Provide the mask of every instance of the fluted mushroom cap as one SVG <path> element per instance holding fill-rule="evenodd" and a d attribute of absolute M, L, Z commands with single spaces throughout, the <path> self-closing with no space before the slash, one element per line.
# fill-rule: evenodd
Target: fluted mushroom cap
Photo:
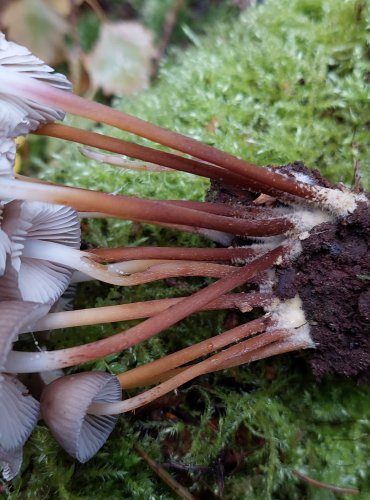
<path fill-rule="evenodd" d="M 15 477 L 18 473 L 21 467 L 23 455 L 22 447 L 16 448 L 15 450 L 9 451 L 2 449 L 0 445 L 0 473 L 1 471 L 3 476 L 4 480 L 9 481 Z"/>
<path fill-rule="evenodd" d="M 7 357 L 12 347 L 13 341 L 14 343 L 17 339 L 19 331 L 31 330 L 35 323 L 48 312 L 49 306 L 37 303 L 24 301 L 0 301 L 0 308 L 0 373 L 4 371 Z"/>
<path fill-rule="evenodd" d="M 17 379 L 13 376 L 0 373 L 0 447 L 6 451 L 12 451 L 22 446 L 28 438 L 37 422 L 39 413 L 39 403 L 28 393 L 28 389 Z"/>
<path fill-rule="evenodd" d="M 51 121 L 60 120 L 64 119 L 64 112 L 28 99 L 24 99 L 19 97 L 0 92 L 0 136 L 11 138 L 26 134 L 40 127 L 41 125 Z M 71 90 L 71 85 L 65 76 L 54 72 L 54 70 L 35 56 L 26 48 L 13 42 L 7 41 L 3 33 L 0 33 L 0 68 L 24 75 L 44 82 L 63 90 Z"/>
<path fill-rule="evenodd" d="M 4 274 L 6 263 L 7 258 L 7 254 L 10 254 L 11 250 L 11 244 L 10 240 L 8 236 L 1 228 L 1 223 L 3 215 L 3 207 L 0 201 L 0 277 Z"/>
<path fill-rule="evenodd" d="M 86 372 L 59 378 L 45 387 L 41 399 L 41 411 L 42 417 L 57 441 L 71 456 L 84 463 L 94 456 L 97 451 L 103 446 L 113 429 L 117 420 L 117 416 L 95 416 L 87 413 L 90 404 L 94 402 L 115 402 L 121 400 L 121 388 L 117 377 L 103 372 Z"/>
<path fill-rule="evenodd" d="M 4 477 L 11 476 L 11 471 L 15 471 L 14 476 L 17 472 L 18 454 L 14 452 L 25 443 L 37 421 L 39 413 L 39 403 L 28 393 L 28 389 L 18 380 L 13 376 L 3 373 L 5 363 L 13 342 L 17 339 L 18 333 L 23 328 L 30 327 L 48 311 L 49 307 L 43 304 L 17 301 L 2 301 L 0 305 L 0 422 L 0 467 L 5 467 Z"/>
<path fill-rule="evenodd" d="M 22 256 L 25 240 L 32 239 L 53 242 L 79 249 L 80 245 L 80 225 L 77 212 L 70 207 L 59 205 L 54 205 L 42 202 L 13 200 L 5 205 L 3 212 L 2 228 L 11 241 L 11 254 L 7 256 L 5 273 L 0 280 L 0 300 L 25 300 L 48 304 L 54 304 L 68 287 L 73 272 L 71 268 L 42 259 L 36 259 Z"/>
<path fill-rule="evenodd" d="M 16 145 L 14 140 L 3 136 L 0 140 L 0 178 L 3 176 L 10 177 L 14 177 L 13 170 L 16 158 Z"/>

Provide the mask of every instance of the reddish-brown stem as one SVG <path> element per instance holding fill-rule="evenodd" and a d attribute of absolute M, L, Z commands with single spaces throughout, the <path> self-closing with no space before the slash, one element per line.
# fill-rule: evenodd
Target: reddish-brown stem
<path fill-rule="evenodd" d="M 145 340 L 170 327 L 201 308 L 218 297 L 225 294 L 244 283 L 271 266 L 289 250 L 286 246 L 279 246 L 248 264 L 234 271 L 227 276 L 188 297 L 184 298 L 180 302 L 133 327 L 111 337 L 88 344 L 58 351 L 48 351 L 39 353 L 30 360 L 29 353 L 13 352 L 9 354 L 6 367 L 8 371 L 19 373 L 24 372 L 41 371 L 70 366 L 77 365 L 90 360 L 98 359 L 107 355 L 124 350 Z"/>
<path fill-rule="evenodd" d="M 121 274 L 121 270 L 127 262 L 111 264 L 108 269 L 100 264 L 89 261 L 89 268 L 91 272 L 86 271 L 88 275 L 95 277 L 103 281 L 120 286 L 134 286 L 159 280 L 177 277 L 189 277 L 196 276 L 201 277 L 220 278 L 226 276 L 236 268 L 233 266 L 208 262 L 181 261 L 171 260 L 169 263 L 163 263 L 153 264 L 141 271 L 132 272 L 129 276 L 123 269 Z M 94 275 L 92 271 L 103 269 L 103 273 Z"/>
<path fill-rule="evenodd" d="M 244 259 L 256 256 L 257 252 L 250 248 L 195 248 L 157 247 L 124 247 L 120 248 L 99 248 L 87 250 L 94 255 L 97 262 L 113 262 L 136 259 L 196 260 L 199 261 L 230 261 L 236 259 Z"/>
<path fill-rule="evenodd" d="M 313 347 L 313 343 L 306 339 L 302 340 L 298 338 L 296 342 L 294 339 L 294 332 L 287 332 L 286 339 L 282 339 L 282 341 L 264 347 L 251 356 L 242 353 L 238 356 L 231 359 L 227 358 L 220 365 L 217 370 L 227 369 L 241 365 L 254 361 L 302 349 Z"/>
<path fill-rule="evenodd" d="M 167 203 L 179 206 L 181 206 L 207 212 L 226 216 L 244 218 L 256 218 L 262 215 L 266 218 L 273 218 L 275 215 L 273 211 L 266 207 L 252 206 L 233 206 L 220 203 L 200 202 L 185 200 L 166 200 Z"/>
<path fill-rule="evenodd" d="M 282 340 L 287 334 L 287 330 L 271 330 L 255 337 L 239 343 L 220 352 L 201 362 L 189 367 L 172 378 L 138 395 L 126 400 L 115 403 L 92 403 L 88 409 L 88 413 L 100 415 L 109 415 L 122 413 L 136 409 L 143 406 L 177 388 L 195 378 L 206 373 L 216 371 L 223 362 L 224 358 L 227 357 L 231 359 L 235 356 L 239 356 L 241 352 L 251 355 L 262 347 Z"/>
<path fill-rule="evenodd" d="M 202 176 L 228 184 L 232 184 L 250 189 L 254 188 L 258 193 L 261 189 L 261 185 L 248 181 L 243 177 L 233 173 L 224 168 L 191 158 L 186 158 L 176 154 L 158 150 L 145 146 L 140 145 L 127 141 L 85 130 L 55 123 L 51 123 L 44 126 L 33 133 L 37 134 L 57 138 L 112 152 L 118 154 L 127 156 L 173 169 Z"/>
<path fill-rule="evenodd" d="M 177 298 L 162 299 L 111 306 L 97 307 L 95 308 L 49 313 L 34 325 L 31 326 L 33 330 L 38 331 L 97 324 L 110 323 L 130 320 L 147 318 L 156 314 L 177 303 L 183 299 L 183 297 Z M 265 293 L 251 292 L 249 293 L 238 293 L 226 295 L 218 298 L 200 309 L 201 310 L 208 310 L 227 309 L 232 308 L 239 309 L 243 312 L 248 311 L 255 307 L 262 307 L 272 302 L 273 295 Z"/>
<path fill-rule="evenodd" d="M 171 370 L 191 361 L 225 347 L 232 343 L 238 342 L 242 339 L 264 330 L 268 323 L 267 318 L 260 318 L 232 329 L 216 336 L 212 337 L 186 348 L 152 362 L 120 374 L 118 377 L 123 388 L 128 388 L 148 384 L 150 380 L 157 377 L 164 372 Z"/>
<path fill-rule="evenodd" d="M 0 186 L 0 196 L 4 199 L 10 198 L 45 201 L 74 207 L 77 211 L 101 211 L 108 215 L 119 216 L 127 219 L 152 223 L 163 223 L 181 224 L 212 229 L 239 235 L 266 236 L 281 234 L 295 226 L 292 222 L 284 217 L 270 220 L 250 221 L 216 215 L 178 206 L 169 205 L 164 201 L 150 200 L 120 195 L 115 195 L 94 191 L 57 185 L 31 182 L 9 179 L 4 179 Z"/>
<path fill-rule="evenodd" d="M 23 75 L 6 70 L 1 72 L 2 88 L 7 86 L 8 92 L 35 100 L 73 114 L 110 125 L 198 158 L 212 164 L 218 165 L 259 184 L 286 192 L 304 198 L 315 200 L 317 194 L 315 189 L 311 186 L 294 180 L 275 171 L 259 167 L 235 157 L 227 153 L 176 132 L 160 127 L 128 114 L 110 108 L 100 103 L 92 102 L 80 97 L 58 89 Z"/>

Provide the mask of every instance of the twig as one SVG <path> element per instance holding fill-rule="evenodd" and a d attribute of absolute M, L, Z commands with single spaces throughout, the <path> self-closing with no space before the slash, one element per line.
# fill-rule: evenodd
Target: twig
<path fill-rule="evenodd" d="M 167 13 L 164 24 L 162 36 L 160 41 L 158 50 L 158 54 L 155 60 L 152 73 L 152 78 L 156 78 L 159 68 L 160 62 L 164 55 L 166 51 L 171 38 L 172 33 L 175 26 L 178 15 L 183 5 L 184 0 L 173 0 L 173 2 Z"/>
<path fill-rule="evenodd" d="M 340 487 L 319 481 L 312 478 L 298 471 L 294 471 L 294 474 L 301 479 L 306 482 L 310 484 L 319 488 L 325 489 L 336 493 L 346 494 L 350 494 L 355 495 L 359 494 L 359 490 L 355 488 L 352 488 Z"/>
<path fill-rule="evenodd" d="M 146 462 L 151 468 L 180 498 L 187 500 L 195 500 L 195 497 L 185 488 L 179 483 L 159 464 L 148 455 L 141 447 L 135 446 L 136 451 Z"/>

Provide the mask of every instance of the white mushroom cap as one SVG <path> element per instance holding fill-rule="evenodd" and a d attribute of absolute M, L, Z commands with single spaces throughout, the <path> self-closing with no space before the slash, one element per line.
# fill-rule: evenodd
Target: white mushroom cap
<path fill-rule="evenodd" d="M 39 403 L 28 393 L 28 389 L 18 380 L 13 376 L 5 374 L 0 374 L 0 447 L 4 450 L 11 451 L 23 445 L 29 436 L 37 422 L 39 413 Z"/>
<path fill-rule="evenodd" d="M 92 402 L 115 402 L 121 400 L 121 388 L 117 377 L 103 372 L 86 372 L 59 378 L 45 387 L 41 399 L 41 409 L 42 417 L 56 439 L 67 452 L 82 463 L 88 461 L 103 445 L 112 431 L 117 420 L 117 416 L 98 416 L 86 414 Z"/>
<path fill-rule="evenodd" d="M 2 473 L 4 480 L 9 481 L 15 477 L 18 473 L 21 467 L 23 456 L 22 446 L 14 450 L 8 451 L 1 448 L 0 445 L 0 471 Z"/>
<path fill-rule="evenodd" d="M 77 212 L 72 208 L 60 205 L 54 205 L 42 202 L 13 200 L 4 206 L 2 228 L 11 241 L 11 255 L 7 256 L 6 268 L 3 276 L 0 280 L 0 300 L 19 299 L 48 304 L 53 304 L 61 296 L 68 286 L 73 272 L 71 268 L 42 259 L 36 259 L 22 256 L 25 241 L 32 239 L 53 242 L 79 249 L 80 245 L 80 224 Z"/>
<path fill-rule="evenodd" d="M 28 99 L 24 99 L 16 96 L 4 93 L 0 93 L 0 136 L 13 137 L 24 135 L 38 128 L 43 124 L 52 121 L 63 119 L 64 113 L 61 111 Z M 65 90 L 71 90 L 71 85 L 64 75 L 53 73 L 54 70 L 32 54 L 28 49 L 13 42 L 7 41 L 3 33 L 0 33 L 0 68 L 4 69 L 40 80 L 53 86 Z"/>

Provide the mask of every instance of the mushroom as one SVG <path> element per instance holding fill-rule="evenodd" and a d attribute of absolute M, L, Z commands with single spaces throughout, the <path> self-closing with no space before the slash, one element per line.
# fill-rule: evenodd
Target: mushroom
<path fill-rule="evenodd" d="M 41 77 L 35 72 L 20 71 L 13 67 L 2 64 L 0 68 L 0 91 L 4 96 L 4 101 L 11 101 L 15 99 L 22 99 L 22 105 L 32 102 L 57 108 L 75 115 L 94 120 L 99 116 L 99 121 L 169 147 L 180 152 L 194 156 L 202 161 L 199 175 L 208 170 L 211 178 L 213 173 L 220 177 L 225 174 L 224 180 L 231 177 L 234 181 L 243 179 L 241 186 L 248 185 L 249 189 L 262 192 L 273 196 L 285 194 L 303 199 L 307 202 L 315 203 L 337 215 L 345 216 L 355 210 L 359 202 L 366 201 L 364 195 L 358 195 L 345 191 L 314 185 L 295 178 L 290 177 L 270 168 L 261 168 L 196 140 L 149 123 L 143 120 L 110 108 L 102 104 L 89 101 L 83 98 L 64 91 L 49 84 L 55 83 L 51 77 L 46 77 L 44 72 Z M 5 50 L 11 51 L 12 47 L 3 37 L 2 42 Z M 59 137 L 64 138 L 68 136 L 68 131 L 60 129 Z M 157 163 L 154 158 L 141 158 Z M 282 232 L 287 230 L 288 221 L 285 221 L 285 228 Z M 280 220 L 280 225 L 284 227 L 284 220 Z M 192 162 L 186 162 L 190 168 Z M 263 226 L 269 221 L 263 220 Z M 54 111 L 52 119 L 56 119 Z M 81 142 L 88 145 L 86 140 Z M 46 127 L 45 134 L 49 134 Z"/>
<path fill-rule="evenodd" d="M 20 135 L 25 135 L 31 131 L 50 121 L 59 120 L 63 119 L 64 115 L 63 111 L 55 109 L 53 103 L 49 105 L 44 105 L 37 101 L 30 99 L 25 99 L 16 93 L 10 94 L 9 92 L 0 90 L 0 137 L 14 138 Z M 64 90 L 71 90 L 71 85 L 63 74 L 54 73 L 53 69 L 45 64 L 35 56 L 26 48 L 15 43 L 6 40 L 4 34 L 0 32 L 0 70 L 16 74 L 21 74 L 32 78 L 36 81 L 41 81 L 51 86 Z"/>
<path fill-rule="evenodd" d="M 1 223 L 3 212 L 3 207 L 1 203 L 0 204 L 0 278 L 4 273 L 6 265 L 7 255 L 7 254 L 11 252 L 11 243 L 9 238 L 7 234 L 3 231 L 1 227 Z"/>
<path fill-rule="evenodd" d="M 4 209 L 2 227 L 12 242 L 12 251 L 8 259 L 7 270 L 0 284 L 0 297 L 11 298 L 20 298 L 42 302 L 50 301 L 54 303 L 69 283 L 74 269 L 82 271 L 84 281 L 87 275 L 113 284 L 125 286 L 147 282 L 168 277 L 192 275 L 218 277 L 228 274 L 233 267 L 221 264 L 204 262 L 186 262 L 163 259 L 143 259 L 105 265 L 95 262 L 96 256 L 92 253 L 78 250 L 80 242 L 80 234 L 78 214 L 71 208 L 63 206 L 57 206 L 41 202 L 32 202 L 13 200 L 5 205 Z M 37 288 L 32 281 L 32 289 L 30 285 L 32 276 L 39 275 L 43 285 Z M 18 282 L 17 286 L 10 287 L 9 283 Z M 133 272 L 134 276 L 122 276 Z"/>
<path fill-rule="evenodd" d="M 13 177 L 13 167 L 15 162 L 16 156 L 16 145 L 14 140 L 3 136 L 0 140 L 0 178 L 4 176 Z"/>
<path fill-rule="evenodd" d="M 9 481 L 15 477 L 19 473 L 22 463 L 23 456 L 23 452 L 22 447 L 20 447 L 10 451 L 8 450 L 4 450 L 0 445 L 0 470 L 2 474 L 5 481 Z"/>
<path fill-rule="evenodd" d="M 59 298 L 67 287 L 72 276 L 73 270 L 67 266 L 54 263 L 45 258 L 36 259 L 25 256 L 25 248 L 29 242 L 35 240 L 49 242 L 58 242 L 60 246 L 79 248 L 80 244 L 80 225 L 77 213 L 69 207 L 52 205 L 40 202 L 26 202 L 15 200 L 5 204 L 3 211 L 2 229 L 11 242 L 11 251 L 7 256 L 5 273 L 0 281 L 0 298 L 4 300 L 14 299 L 18 300 L 22 299 L 51 305 Z"/>
<path fill-rule="evenodd" d="M 112 431 L 117 420 L 116 416 L 97 416 L 88 414 L 88 408 L 93 403 L 102 402 L 112 403 L 121 399 L 121 385 L 115 376 L 102 372 L 85 372 L 59 378 L 45 387 L 41 399 L 42 417 L 56 439 L 71 456 L 83 463 L 89 460 L 103 445 Z"/>
<path fill-rule="evenodd" d="M 283 257 L 289 258 L 293 250 L 290 245 L 278 247 L 255 259 L 243 267 L 236 269 L 227 276 L 191 295 L 182 299 L 171 307 L 163 310 L 136 326 L 105 339 L 79 346 L 53 351 L 46 351 L 35 353 L 13 351 L 9 354 L 6 365 L 8 370 L 20 373 L 46 371 L 71 366 L 91 360 L 97 359 L 110 354 L 121 351 L 147 339 L 169 327 L 233 289 L 245 283 L 274 264 Z"/>
<path fill-rule="evenodd" d="M 26 386 L 19 381 L 16 377 L 0 373 L 0 398 L 1 402 L 0 411 L 0 445 L 5 451 L 13 450 L 23 445 L 31 433 L 37 421 L 39 413 L 39 404 L 28 392 Z"/>
<path fill-rule="evenodd" d="M 39 403 L 29 395 L 26 387 L 18 380 L 13 376 L 5 372 L 5 364 L 13 343 L 17 338 L 19 331 L 25 328 L 29 328 L 41 317 L 46 313 L 49 307 L 39 303 L 16 301 L 2 301 L 0 304 L 0 314 L 1 320 L 0 331 L 0 447 L 5 451 L 12 451 L 22 446 L 27 439 L 37 421 L 39 410 Z"/>
<path fill-rule="evenodd" d="M 178 298 L 160 299 L 109 306 L 72 310 L 65 310 L 57 311 L 53 309 L 38 321 L 34 326 L 35 330 L 40 331 L 72 327 L 107 323 L 111 323 L 136 319 L 140 319 L 149 317 L 179 302 L 183 297 Z M 273 298 L 272 294 L 255 292 L 241 293 L 228 294 L 220 297 L 199 309 L 199 311 L 235 308 L 243 312 L 253 309 L 255 307 L 263 307 L 269 304 Z"/>

